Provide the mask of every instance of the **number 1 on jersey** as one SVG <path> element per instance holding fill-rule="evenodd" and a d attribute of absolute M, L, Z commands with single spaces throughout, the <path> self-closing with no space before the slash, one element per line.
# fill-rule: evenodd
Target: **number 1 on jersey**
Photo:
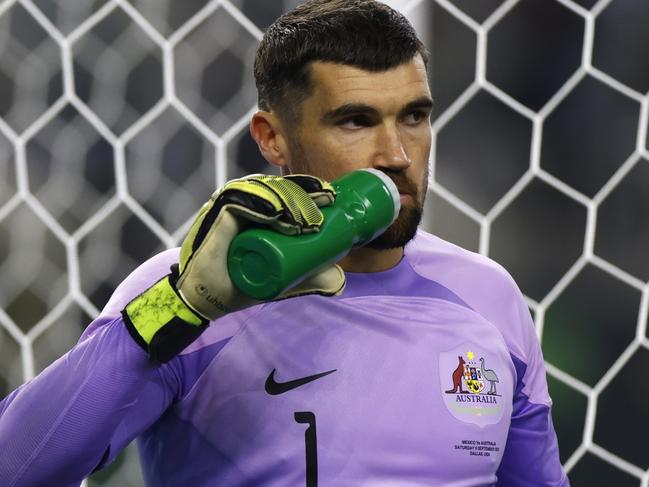
<path fill-rule="evenodd" d="M 317 487 L 318 483 L 317 450 L 316 423 L 315 413 L 308 411 L 304 412 L 295 412 L 294 417 L 297 423 L 309 425 L 305 431 L 306 468 L 306 487 Z"/>

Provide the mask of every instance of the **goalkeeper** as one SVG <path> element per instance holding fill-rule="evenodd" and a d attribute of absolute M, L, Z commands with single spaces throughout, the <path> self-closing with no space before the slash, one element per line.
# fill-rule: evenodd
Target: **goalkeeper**
<path fill-rule="evenodd" d="M 427 53 L 405 17 L 374 0 L 314 0 L 282 16 L 266 32 L 256 55 L 255 70 L 260 110 L 251 118 L 251 132 L 266 160 L 282 169 L 283 177 L 256 176 L 229 182 L 203 207 L 180 249 L 164 251 L 139 267 L 117 289 L 99 317 L 87 328 L 75 348 L 0 402 L 0 486 L 78 486 L 84 477 L 110 463 L 124 447 L 137 438 L 144 478 L 149 486 L 455 486 L 568 486 L 560 464 L 541 352 L 525 302 L 510 276 L 494 262 L 417 229 L 427 188 L 432 102 L 427 82 Z M 360 168 L 377 168 L 393 180 L 400 191 L 401 211 L 395 223 L 381 236 L 272 302 L 257 303 L 241 295 L 229 281 L 224 259 L 231 239 L 253 222 L 290 235 L 316 231 L 323 221 L 319 207 L 333 203 L 336 195 L 328 181 Z"/>

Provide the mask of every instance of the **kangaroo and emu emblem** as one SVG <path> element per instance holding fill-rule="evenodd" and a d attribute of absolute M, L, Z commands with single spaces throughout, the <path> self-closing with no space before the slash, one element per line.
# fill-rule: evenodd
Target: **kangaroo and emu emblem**
<path fill-rule="evenodd" d="M 467 363 L 462 356 L 458 356 L 458 365 L 451 374 L 452 384 L 452 388 L 444 392 L 447 394 L 481 394 L 485 388 L 485 382 L 489 382 L 489 391 L 484 394 L 498 396 L 496 384 L 500 381 L 495 371 L 491 369 L 485 368 L 485 358 L 480 358 L 480 367 L 473 363 Z M 469 390 L 464 390 L 463 385 Z M 471 359 L 473 354 L 469 352 Z"/>

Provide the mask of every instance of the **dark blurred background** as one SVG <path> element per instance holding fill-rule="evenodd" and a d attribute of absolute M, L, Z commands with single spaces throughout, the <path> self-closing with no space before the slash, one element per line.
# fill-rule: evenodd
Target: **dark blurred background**
<path fill-rule="evenodd" d="M 649 369 L 647 322 L 649 311 L 649 2 L 642 0 L 398 0 L 387 2 L 411 19 L 431 53 L 430 78 L 435 104 L 431 182 L 423 228 L 466 248 L 488 255 L 509 269 L 527 298 L 545 355 L 562 458 L 573 486 L 649 486 L 648 422 L 649 392 L 643 381 Z M 298 0 L 128 0 L 0 0 L 0 276 L 0 398 L 39 372 L 72 346 L 107 300 L 112 290 L 134 267 L 161 249 L 179 245 L 198 206 L 225 180 L 254 172 L 271 172 L 248 133 L 247 121 L 257 102 L 251 63 L 263 29 Z M 135 448 L 131 445 L 110 467 L 90 477 L 87 485 L 142 486 Z"/>

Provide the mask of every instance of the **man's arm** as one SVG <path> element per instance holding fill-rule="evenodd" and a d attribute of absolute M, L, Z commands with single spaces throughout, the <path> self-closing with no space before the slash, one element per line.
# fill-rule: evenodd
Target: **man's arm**
<path fill-rule="evenodd" d="M 275 177 L 254 176 L 229 182 L 203 207 L 183 244 L 175 271 L 163 277 L 156 257 L 131 275 L 116 291 L 100 319 L 88 328 L 77 345 L 30 382 L 0 402 L 0 483 L 1 487 L 40 485 L 75 485 L 91 472 L 113 459 L 117 453 L 158 418 L 182 389 L 175 357 L 203 332 L 211 321 L 256 303 L 235 290 L 228 277 L 226 258 L 229 244 L 236 234 L 252 222 L 269 226 L 283 232 L 295 234 L 317 231 L 323 219 L 318 206 L 332 203 L 336 192 L 327 182 L 308 176 Z M 344 286 L 344 274 L 339 267 L 333 266 L 320 272 L 289 292 L 335 294 Z"/>
<path fill-rule="evenodd" d="M 42 485 L 76 485 L 94 470 L 112 460 L 126 445 L 160 416 L 172 401 L 178 385 L 173 379 L 174 375 L 155 365 L 129 335 L 120 316 L 99 326 L 91 336 L 83 340 L 34 379 L 11 394 L 0 403 L 0 483 L 4 487 Z"/>
<path fill-rule="evenodd" d="M 514 399 L 512 416 L 505 449 L 497 474 L 499 487 L 565 487 L 569 484 L 560 462 L 557 439 L 552 420 L 550 402 L 533 402 L 537 393 L 547 389 L 543 361 L 539 346 L 538 351 L 533 359 L 526 364 L 512 355 L 518 378 Z"/>
<path fill-rule="evenodd" d="M 548 391 L 545 366 L 540 344 L 534 331 L 534 324 L 524 299 L 518 288 L 514 286 L 514 302 L 509 311 L 509 316 L 513 323 L 518 323 L 517 329 L 518 333 L 516 350 L 509 351 L 516 370 L 517 380 L 513 401 L 513 411 L 504 454 L 497 473 L 499 486 L 526 487 L 568 487 L 569 483 L 560 461 L 557 439 L 551 416 L 551 401 Z"/>

